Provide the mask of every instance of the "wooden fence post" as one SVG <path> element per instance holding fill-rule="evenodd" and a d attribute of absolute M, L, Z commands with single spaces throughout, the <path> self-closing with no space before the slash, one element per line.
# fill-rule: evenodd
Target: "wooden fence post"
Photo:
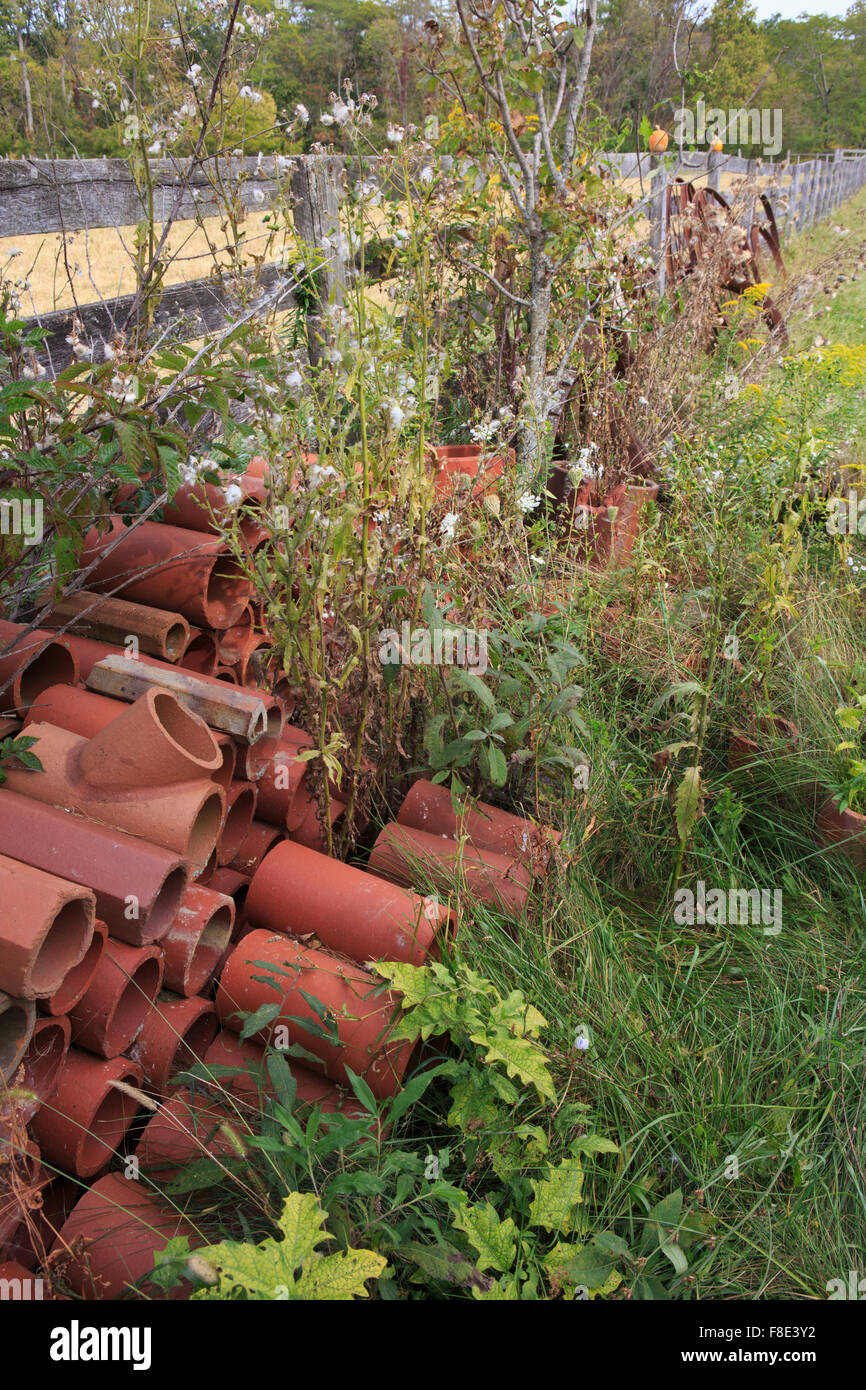
<path fill-rule="evenodd" d="M 650 159 L 651 179 L 651 201 L 650 208 L 651 230 L 650 244 L 656 268 L 657 280 L 657 290 L 659 298 L 663 298 L 666 288 L 667 194 L 667 165 L 664 155 L 658 156 L 653 154 Z"/>
<path fill-rule="evenodd" d="M 343 306 L 346 283 L 346 264 L 348 249 L 343 255 L 344 243 L 340 225 L 340 203 L 339 192 L 344 163 L 340 157 L 321 155 L 298 160 L 291 176 L 291 189 L 295 230 L 304 247 L 309 248 L 311 257 L 321 258 L 322 262 L 312 283 L 307 316 L 307 339 L 310 362 L 315 363 L 321 359 L 323 343 L 322 320 L 323 312 L 328 305 Z"/>

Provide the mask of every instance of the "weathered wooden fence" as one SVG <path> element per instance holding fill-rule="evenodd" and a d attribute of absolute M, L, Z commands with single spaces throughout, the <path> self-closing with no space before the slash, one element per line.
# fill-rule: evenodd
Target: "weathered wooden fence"
<path fill-rule="evenodd" d="M 102 228 L 135 226 L 148 216 L 148 195 L 156 224 L 222 215 L 229 200 L 238 212 L 259 211 L 280 202 L 290 210 L 298 240 L 322 253 L 317 277 L 318 295 L 306 296 L 311 346 L 322 300 L 341 296 L 345 268 L 330 239 L 339 234 L 340 193 L 347 166 L 342 156 L 276 156 L 205 160 L 191 169 L 168 160 L 153 161 L 149 195 L 132 180 L 127 162 L 120 159 L 54 160 L 0 160 L 0 237 L 79 232 Z M 703 181 L 718 189 L 724 176 L 757 181 L 770 200 L 783 236 L 812 227 L 866 184 L 866 150 L 836 150 L 832 154 L 763 161 L 712 152 L 708 155 L 608 153 L 598 156 L 599 167 L 617 179 L 640 182 L 636 211 L 646 215 L 661 277 L 664 263 L 666 187 L 675 178 Z M 189 340 L 217 330 L 245 309 L 290 307 L 297 270 L 274 261 L 234 275 L 214 274 L 163 289 L 154 322 L 161 336 Z M 80 341 L 88 344 L 94 361 L 111 355 L 111 338 L 128 330 L 139 306 L 135 294 L 35 315 L 29 322 L 47 332 L 37 360 L 52 374 L 71 360 L 70 329 L 75 318 Z"/>

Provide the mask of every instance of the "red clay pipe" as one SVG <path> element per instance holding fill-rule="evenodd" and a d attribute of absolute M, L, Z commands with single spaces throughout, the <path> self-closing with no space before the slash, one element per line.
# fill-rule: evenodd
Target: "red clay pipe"
<path fill-rule="evenodd" d="M 57 683 L 75 684 L 79 675 L 78 663 L 66 638 L 58 638 L 53 631 L 36 629 L 28 633 L 26 625 L 0 620 L 0 711 L 24 711 L 35 701 L 43 690 Z"/>
<path fill-rule="evenodd" d="M 23 1056 L 13 1084 L 14 1089 L 32 1092 L 32 1099 L 21 1099 L 14 1104 L 20 1121 L 27 1125 L 55 1089 L 60 1072 L 65 1062 L 70 1044 L 71 1026 L 68 1017 L 37 1017 L 30 1041 Z M 5 1119 L 4 1097 L 0 1093 L 0 1127 Z"/>
<path fill-rule="evenodd" d="M 61 1229 L 52 1251 L 52 1265 L 75 1293 L 87 1300 L 118 1300 L 130 1295 L 175 1301 L 189 1297 L 189 1285 L 179 1285 L 167 1295 L 147 1279 L 155 1267 L 157 1253 L 177 1236 L 188 1236 L 191 1247 L 203 1243 L 191 1225 L 174 1211 L 162 1206 L 139 1182 L 127 1180 L 116 1172 L 102 1177 L 87 1190 L 77 1203 Z"/>
<path fill-rule="evenodd" d="M 184 655 L 190 641 L 190 629 L 187 620 L 181 614 L 84 590 L 80 590 L 55 601 L 52 611 L 44 621 L 46 628 L 64 628 L 77 635 L 124 648 L 128 637 L 135 637 L 140 651 L 174 662 Z"/>
<path fill-rule="evenodd" d="M 300 936 L 313 932 L 325 947 L 362 962 L 384 959 L 423 964 L 434 941 L 437 930 L 447 926 L 448 908 L 346 864 L 289 841 L 284 841 L 273 848 L 254 875 L 246 901 L 246 916 L 251 925 Z"/>
<path fill-rule="evenodd" d="M 493 852 L 517 860 L 538 876 L 546 872 L 551 854 L 551 842 L 558 845 L 562 834 L 483 802 L 467 805 L 458 816 L 455 812 L 450 790 L 425 779 L 419 779 L 412 787 L 403 802 L 397 818 L 398 824 L 453 839 L 465 837 L 474 848 Z"/>
<path fill-rule="evenodd" d="M 95 590 L 120 590 L 126 599 L 179 612 L 200 627 L 224 629 L 235 623 L 248 602 L 253 588 L 238 563 L 231 558 L 222 540 L 196 531 L 149 521 L 127 528 L 122 517 L 109 517 L 109 530 L 100 533 L 94 526 L 86 535 L 80 563 L 83 568 L 97 562 L 88 583 Z"/>
<path fill-rule="evenodd" d="M 215 1036 L 218 1024 L 213 1003 L 199 996 L 183 998 L 164 990 L 155 1002 L 129 1051 L 129 1056 L 141 1066 L 146 1084 L 159 1092 L 164 1092 L 175 1075 L 201 1059 Z"/>
<path fill-rule="evenodd" d="M 124 712 L 88 741 L 80 756 L 81 771 L 90 786 L 101 788 L 132 787 L 140 788 L 155 787 L 210 775 L 222 766 L 222 755 L 206 723 L 166 690 L 148 688 Z"/>
<path fill-rule="evenodd" d="M 116 655 L 125 656 L 124 650 L 120 647 L 67 633 L 64 639 L 67 643 L 78 664 L 79 670 L 79 680 L 85 681 L 94 665 L 108 655 Z"/>
<path fill-rule="evenodd" d="M 12 997 L 0 991 L 0 1082 L 8 1083 L 20 1064 L 28 1045 L 34 1029 L 36 1018 L 36 1013 L 33 1001 Z"/>
<path fill-rule="evenodd" d="M 193 780 L 151 788 L 96 788 L 85 781 L 79 761 L 88 742 L 50 724 L 36 723 L 29 727 L 29 735 L 38 738 L 38 755 L 43 771 L 8 768 L 6 786 L 46 804 L 64 807 L 101 824 L 108 825 L 175 852 L 190 862 L 193 875 L 204 866 L 214 847 L 222 818 L 223 791 L 210 780 Z"/>
<path fill-rule="evenodd" d="M 108 933 L 105 923 L 97 920 L 94 925 L 94 931 L 89 948 L 82 961 L 67 974 L 58 990 L 50 998 L 39 1000 L 39 1007 L 43 1012 L 55 1017 L 66 1015 L 83 996 L 88 988 L 105 949 Z"/>
<path fill-rule="evenodd" d="M 32 1131 L 46 1160 L 79 1178 L 90 1178 L 106 1166 L 122 1142 L 139 1106 L 139 1102 L 112 1083 L 119 1081 L 137 1088 L 141 1086 L 142 1072 L 137 1064 L 122 1056 L 106 1060 L 72 1047 L 59 1077 L 56 1090 L 39 1111 L 32 1123 Z M 138 1186 L 121 1179 L 125 1187 Z"/>
<path fill-rule="evenodd" d="M 849 860 L 860 873 L 866 870 L 866 816 L 849 808 L 841 812 L 831 796 L 823 802 L 818 811 L 816 823 L 817 842 L 832 852 L 840 854 Z"/>
<path fill-rule="evenodd" d="M 236 1158 L 240 1157 L 238 1141 L 253 1128 L 236 1108 L 218 1104 L 208 1097 L 197 1095 L 194 1101 L 179 1093 L 166 1101 L 147 1123 L 135 1152 L 142 1169 L 158 1181 L 168 1181 L 190 1162 L 204 1158 Z M 228 1127 L 238 1138 L 233 1140 L 225 1131 Z"/>
<path fill-rule="evenodd" d="M 281 831 L 277 827 L 257 818 L 252 821 L 249 831 L 228 866 L 243 876 L 251 877 L 269 851 L 281 838 Z"/>
<path fill-rule="evenodd" d="M 267 493 L 263 480 L 248 472 L 244 474 L 226 475 L 225 482 L 221 485 L 203 482 L 182 485 L 174 494 L 171 500 L 163 509 L 164 521 L 171 525 L 212 534 L 219 534 L 221 525 L 231 518 L 236 508 L 227 503 L 225 493 L 229 485 L 240 489 L 243 498 L 236 505 L 261 509 L 266 499 Z"/>
<path fill-rule="evenodd" d="M 274 967 L 273 983 L 283 996 L 279 1015 L 254 1035 L 263 1043 L 273 1037 L 275 1028 L 285 1026 L 288 1044 L 298 1043 L 322 1061 L 324 1071 L 334 1081 L 348 1085 L 347 1068 L 364 1077 L 377 1099 L 387 1098 L 397 1093 L 414 1047 L 414 1040 L 389 1038 L 392 1022 L 399 1009 L 398 995 L 379 991 L 380 983 L 371 973 L 320 951 L 307 949 L 290 938 L 255 930 L 236 947 L 224 968 L 215 1004 L 222 1023 L 238 1032 L 242 1024 L 240 1013 L 255 1013 L 263 1004 L 276 1002 L 275 989 L 262 982 L 269 964 Z M 338 1041 L 304 1028 L 304 1020 L 321 1030 L 321 1017 L 304 996 L 312 997 L 325 1007 Z"/>
<path fill-rule="evenodd" d="M 224 819 L 216 847 L 217 867 L 229 864 L 248 834 L 255 813 L 257 800 L 257 788 L 252 782 L 233 781 L 226 790 L 226 801 Z"/>
<path fill-rule="evenodd" d="M 235 915 L 233 899 L 193 883 L 187 888 L 175 922 L 161 941 L 165 964 L 165 984 L 169 989 L 188 997 L 202 992 L 216 969 L 230 941 Z"/>
<path fill-rule="evenodd" d="M 259 1106 L 261 1099 L 273 1093 L 267 1070 L 265 1049 L 260 1043 L 247 1039 L 241 1040 L 235 1031 L 223 1027 L 216 1034 L 203 1059 L 204 1069 L 215 1069 L 209 1082 L 208 1095 L 218 1099 L 225 1093 L 244 1103 Z M 232 1068 L 232 1073 L 222 1074 L 222 1068 Z"/>
<path fill-rule="evenodd" d="M 211 774 L 212 780 L 226 791 L 234 779 L 237 760 L 237 747 L 231 735 L 223 732 L 215 732 L 214 737 L 222 757 L 222 764 L 215 772 Z"/>
<path fill-rule="evenodd" d="M 22 725 L 25 729 L 34 722 L 49 723 L 89 739 L 99 732 L 129 708 L 125 702 L 99 695 L 77 686 L 53 685 L 41 693 L 28 712 Z"/>
<path fill-rule="evenodd" d="M 461 844 L 437 835 L 393 823 L 381 830 L 369 857 L 369 871 L 393 883 L 422 890 L 428 881 L 436 892 L 450 899 L 460 885 L 464 886 L 477 898 L 518 917 L 523 912 L 532 883 L 530 871 L 523 865 L 503 855 Z"/>
<path fill-rule="evenodd" d="M 284 739 L 266 739 L 248 750 L 246 762 L 247 778 L 256 785 L 258 791 L 257 812 L 258 818 L 284 829 L 295 796 L 307 774 L 307 764 L 298 757 L 298 747 Z"/>
<path fill-rule="evenodd" d="M 197 674 L 209 676 L 213 675 L 216 667 L 217 651 L 214 634 L 194 628 L 194 634 L 185 653 L 178 661 L 178 665 Z"/>
<path fill-rule="evenodd" d="M 14 792 L 0 788 L 0 853 L 49 873 L 61 871 L 63 877 L 94 891 L 97 916 L 106 922 L 113 936 L 134 945 L 148 944 L 163 935 L 176 915 L 188 879 L 184 860 L 175 853 Z"/>
<path fill-rule="evenodd" d="M 0 928 L 0 990 L 22 998 L 34 999 L 52 996 L 68 972 L 83 959 L 93 934 L 95 915 L 95 897 L 91 890 L 0 854 L 0 903 L 2 907 L 2 924 Z"/>
<path fill-rule="evenodd" d="M 106 1058 L 114 1058 L 128 1049 L 148 1016 L 162 984 L 163 962 L 159 946 L 137 948 L 109 939 L 86 992 L 70 1012 L 73 1044 Z"/>
<path fill-rule="evenodd" d="M 327 854 L 327 842 L 320 820 L 317 800 L 304 781 L 298 789 L 287 817 L 287 824 L 291 840 L 321 854 Z M 328 803 L 329 820 L 333 830 L 345 813 L 347 804 L 330 795 Z"/>

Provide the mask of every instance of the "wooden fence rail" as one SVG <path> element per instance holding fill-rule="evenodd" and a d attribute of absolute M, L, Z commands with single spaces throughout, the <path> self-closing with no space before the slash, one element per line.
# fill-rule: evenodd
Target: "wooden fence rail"
<path fill-rule="evenodd" d="M 0 160 L 0 237 L 10 237 L 134 226 L 151 214 L 157 223 L 221 215 L 229 202 L 239 214 L 266 209 L 279 202 L 290 210 L 299 241 L 322 252 L 322 268 L 317 275 L 318 295 L 308 302 L 308 341 L 314 353 L 322 300 L 341 299 L 345 269 L 327 240 L 339 229 L 339 207 L 348 164 L 342 156 L 274 156 L 203 160 L 193 168 L 168 160 L 153 160 L 149 189 L 133 181 L 125 159 L 48 160 Z M 636 209 L 650 222 L 650 240 L 659 268 L 659 291 L 663 292 L 666 187 L 674 179 L 701 180 L 718 189 L 725 174 L 740 180 L 758 180 L 772 204 L 783 236 L 812 227 L 866 184 L 866 150 L 837 150 L 830 154 L 760 161 L 722 153 L 655 155 L 615 152 L 598 155 L 599 169 L 620 180 L 639 180 L 640 194 Z M 165 288 L 159 302 L 155 324 L 162 334 L 188 340 L 218 329 L 244 304 L 264 295 L 269 305 L 290 308 L 294 278 L 290 268 L 272 262 L 226 282 L 212 276 Z M 35 315 L 27 325 L 44 327 L 48 335 L 37 358 L 52 375 L 69 362 L 72 350 L 68 342 L 73 319 L 78 319 L 80 339 L 91 346 L 93 361 L 111 355 L 111 339 L 127 326 L 135 301 L 132 295 Z M 455 160 L 442 161 L 452 171 Z"/>

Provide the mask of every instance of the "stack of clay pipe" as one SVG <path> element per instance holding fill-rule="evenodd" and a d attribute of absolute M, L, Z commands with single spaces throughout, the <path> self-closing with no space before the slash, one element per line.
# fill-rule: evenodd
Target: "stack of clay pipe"
<path fill-rule="evenodd" d="M 0 813 L 0 1278 L 51 1268 L 75 1296 L 113 1298 L 148 1279 L 155 1251 L 188 1226 L 153 1190 L 193 1158 L 236 1163 L 270 1089 L 266 1045 L 303 1048 L 304 1062 L 287 1056 L 301 1103 L 357 1115 L 346 1073 L 361 1074 L 379 1100 L 397 1092 L 410 1064 L 414 1042 L 391 1037 L 399 1005 L 369 966 L 381 958 L 422 964 L 453 924 L 445 894 L 426 896 L 431 858 L 422 877 L 374 852 L 370 873 L 323 856 L 318 816 L 307 783 L 309 735 L 288 723 L 282 697 L 253 685 L 249 657 L 265 639 L 253 622 L 247 584 L 213 532 L 220 490 L 181 490 L 164 520 L 125 533 L 119 521 L 86 539 L 87 588 L 57 602 L 38 630 L 0 622 L 0 732 L 35 738 L 31 759 L 6 765 Z M 468 882 L 467 843 L 490 871 L 496 854 L 527 872 L 540 872 L 546 842 L 530 823 L 505 817 L 517 837 L 489 843 L 471 816 L 435 824 L 407 820 L 410 792 L 397 824 L 458 843 Z M 253 1038 L 240 1040 L 243 1017 L 280 998 L 280 1011 Z M 525 883 L 510 867 L 496 901 L 506 908 Z M 182 1084 L 177 1077 L 197 1061 L 211 1080 Z M 241 523 L 251 548 L 262 541 L 255 515 Z M 257 498 L 263 484 L 253 468 L 244 483 L 247 497 Z M 344 810 L 333 795 L 332 819 Z"/>
<path fill-rule="evenodd" d="M 87 537 L 88 588 L 58 601 L 35 631 L 20 623 L 0 623 L 0 734 L 33 737 L 33 760 L 8 764 L 0 804 L 0 1274 L 31 1269 L 52 1245 L 63 1251 L 89 1230 L 87 1260 L 69 1262 L 62 1276 L 79 1293 L 110 1298 L 151 1269 L 154 1245 L 145 1229 L 164 1234 L 173 1221 L 143 1192 L 108 1167 L 133 1148 L 132 1122 L 153 1113 L 137 1146 L 142 1172 L 164 1173 L 225 1145 L 213 1102 L 182 1100 L 171 1078 L 216 1047 L 220 1062 L 245 1069 L 243 1098 L 231 1100 L 235 1128 L 244 1129 L 236 1110 L 269 1086 L 261 1047 L 220 1032 L 213 996 L 234 936 L 247 929 L 242 904 L 252 876 L 269 850 L 289 836 L 289 822 L 305 843 L 317 844 L 320 832 L 303 777 L 291 772 L 293 795 L 275 820 L 272 800 L 282 776 L 272 765 L 285 730 L 282 698 L 254 686 L 249 658 L 267 639 L 253 624 L 249 587 L 211 529 L 214 489 L 200 500 L 185 488 L 160 522 L 125 531 L 118 520 Z M 343 1107 L 346 1093 L 329 1078 L 290 1059 L 299 1099 L 330 1111 Z M 248 545 L 260 544 L 260 527 L 248 518 L 242 524 Z M 253 472 L 243 487 L 250 498 L 263 491 Z M 256 817 L 260 777 L 267 820 Z"/>

